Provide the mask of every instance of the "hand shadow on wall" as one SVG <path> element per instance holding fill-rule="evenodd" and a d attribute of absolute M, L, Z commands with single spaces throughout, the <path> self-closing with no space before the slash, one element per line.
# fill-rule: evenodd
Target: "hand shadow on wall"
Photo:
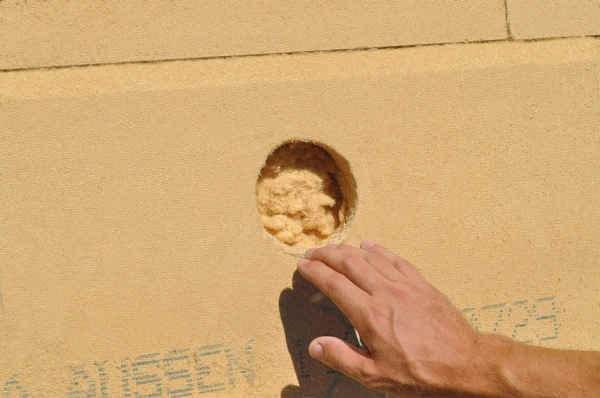
<path fill-rule="evenodd" d="M 324 365 L 310 357 L 308 350 L 309 343 L 318 336 L 334 336 L 358 347 L 358 340 L 351 324 L 330 299 L 323 294 L 297 272 L 293 274 L 292 289 L 286 289 L 281 293 L 279 305 L 288 348 L 290 353 L 298 380 L 299 386 L 289 385 L 284 388 L 281 393 L 281 398 L 338 398 L 384 398 L 385 394 L 372 391 L 363 386 L 359 383 Z"/>

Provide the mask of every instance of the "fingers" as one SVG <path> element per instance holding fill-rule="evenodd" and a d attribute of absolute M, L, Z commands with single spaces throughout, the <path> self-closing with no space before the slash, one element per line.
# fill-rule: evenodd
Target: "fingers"
<path fill-rule="evenodd" d="M 337 250 L 350 254 L 358 254 L 374 269 L 387 279 L 393 282 L 397 281 L 402 276 L 392 263 L 385 258 L 385 257 L 378 253 L 347 245 L 336 245 Z"/>
<path fill-rule="evenodd" d="M 375 374 L 376 367 L 373 358 L 367 353 L 337 338 L 325 336 L 317 338 L 310 343 L 309 352 L 311 356 L 332 368 L 366 385 L 369 377 Z"/>
<path fill-rule="evenodd" d="M 363 241 L 361 244 L 361 248 L 367 251 L 372 253 L 376 253 L 382 256 L 394 266 L 401 274 L 410 279 L 417 279 L 423 281 L 425 280 L 422 276 L 414 266 L 406 260 L 398 256 L 384 247 L 369 241 Z"/>
<path fill-rule="evenodd" d="M 320 261 L 339 273 L 347 277 L 350 281 L 363 290 L 370 294 L 382 283 L 382 275 L 376 272 L 373 268 L 363 257 L 360 253 L 361 251 L 367 254 L 368 252 L 348 246 L 346 250 L 339 248 L 326 247 L 318 249 L 311 249 L 307 251 L 305 257 L 314 261 Z"/>
<path fill-rule="evenodd" d="M 298 270 L 303 277 L 312 283 L 332 300 L 336 305 L 349 319 L 352 324 L 360 323 L 367 313 L 366 308 L 367 300 L 371 298 L 365 291 L 361 289 L 343 275 L 319 261 L 313 261 L 305 259 L 298 260 Z"/>

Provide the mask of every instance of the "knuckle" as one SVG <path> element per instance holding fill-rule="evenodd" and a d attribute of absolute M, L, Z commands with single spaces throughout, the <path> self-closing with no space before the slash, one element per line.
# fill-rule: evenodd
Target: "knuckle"
<path fill-rule="evenodd" d="M 353 255 L 349 255 L 344 258 L 341 263 L 341 269 L 343 273 L 351 272 L 354 268 L 355 270 L 356 260 Z"/>
<path fill-rule="evenodd" d="M 406 266 L 405 262 L 399 259 L 397 259 L 394 264 L 400 270 L 405 268 Z"/>
<path fill-rule="evenodd" d="M 396 266 L 401 269 L 410 269 L 414 268 L 413 265 L 406 260 L 399 258 L 398 258 L 395 263 Z"/>
<path fill-rule="evenodd" d="M 337 291 L 341 290 L 345 281 L 345 277 L 343 275 L 335 273 L 330 276 L 327 280 L 326 284 L 327 288 L 331 291 Z"/>
<path fill-rule="evenodd" d="M 413 280 L 415 281 L 411 281 L 410 287 L 416 292 L 423 294 L 431 294 L 435 295 L 442 294 L 434 286 L 425 281 L 426 282 L 419 280 Z"/>
<path fill-rule="evenodd" d="M 366 260 L 370 263 L 382 263 L 386 261 L 386 260 L 381 254 L 377 253 L 368 253 L 366 256 Z"/>
<path fill-rule="evenodd" d="M 361 257 L 355 254 L 351 254 L 347 256 L 342 260 L 342 264 L 345 268 L 350 269 L 355 268 L 359 261 L 360 261 Z"/>
<path fill-rule="evenodd" d="M 410 298 L 410 294 L 407 290 L 398 288 L 396 287 L 392 287 L 389 291 L 390 295 L 396 300 L 401 301 L 403 302 L 408 300 Z"/>

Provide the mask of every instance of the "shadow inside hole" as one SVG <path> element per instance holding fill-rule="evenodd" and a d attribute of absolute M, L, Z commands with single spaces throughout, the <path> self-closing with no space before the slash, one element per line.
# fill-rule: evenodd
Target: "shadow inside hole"
<path fill-rule="evenodd" d="M 308 352 L 309 343 L 315 338 L 321 336 L 332 336 L 337 337 L 358 347 L 358 342 L 354 329 L 348 320 L 332 302 L 309 282 L 296 271 L 293 276 L 292 289 L 286 289 L 281 293 L 279 305 L 288 348 L 295 370 L 299 385 L 288 385 L 281 392 L 281 398 L 305 398 L 309 397 L 330 398 L 336 397 L 343 398 L 355 397 L 382 398 L 386 395 L 368 389 L 357 382 L 335 371 L 311 357 Z"/>

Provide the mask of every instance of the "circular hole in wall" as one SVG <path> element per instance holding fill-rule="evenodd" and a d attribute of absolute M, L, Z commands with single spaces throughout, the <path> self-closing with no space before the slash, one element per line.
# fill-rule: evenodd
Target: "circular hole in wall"
<path fill-rule="evenodd" d="M 257 207 L 266 231 L 288 246 L 299 248 L 317 247 L 329 242 L 338 242 L 343 240 L 350 221 L 353 217 L 356 203 L 356 185 L 348 163 L 343 157 L 331 149 L 311 142 L 298 141 L 283 143 L 269 155 L 259 175 L 256 188 Z"/>

